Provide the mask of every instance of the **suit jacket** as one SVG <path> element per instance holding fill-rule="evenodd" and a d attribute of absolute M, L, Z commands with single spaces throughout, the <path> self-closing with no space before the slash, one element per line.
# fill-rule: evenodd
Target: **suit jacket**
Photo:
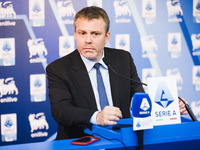
<path fill-rule="evenodd" d="M 79 52 L 76 50 L 70 54 L 59 59 L 48 65 L 46 69 L 48 81 L 50 104 L 51 102 L 51 109 L 52 115 L 58 124 L 58 130 L 57 139 L 77 138 L 85 135 L 84 132 L 84 127 L 90 125 L 90 119 L 94 112 L 97 111 L 97 107 L 91 83 L 85 66 L 80 56 Z M 132 96 L 136 92 L 144 92 L 141 84 L 124 79 L 115 74 L 112 70 L 109 69 L 110 82 L 111 86 L 111 92 L 114 106 L 119 107 L 122 112 L 123 118 L 127 118 L 130 117 L 130 104 Z M 114 70 L 120 74 L 138 81 L 140 82 L 133 60 L 129 52 L 123 50 L 119 50 L 115 49 L 105 48 L 104 50 L 104 54 L 107 59 Z"/>

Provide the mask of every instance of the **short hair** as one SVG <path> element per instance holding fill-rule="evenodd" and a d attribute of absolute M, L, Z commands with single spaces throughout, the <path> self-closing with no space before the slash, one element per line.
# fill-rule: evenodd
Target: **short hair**
<path fill-rule="evenodd" d="M 110 26 L 110 21 L 108 16 L 104 9 L 103 9 L 99 7 L 93 6 L 89 6 L 91 7 L 86 7 L 81 10 L 75 15 L 74 22 L 74 28 L 76 31 L 76 22 L 78 18 L 84 18 L 89 20 L 102 18 L 104 20 L 105 24 L 105 28 L 106 34 L 109 30 Z"/>

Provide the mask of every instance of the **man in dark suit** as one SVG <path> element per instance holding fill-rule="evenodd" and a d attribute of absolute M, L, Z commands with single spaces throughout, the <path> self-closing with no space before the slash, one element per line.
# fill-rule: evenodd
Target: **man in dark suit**
<path fill-rule="evenodd" d="M 102 59 L 105 57 L 109 62 L 110 65 L 120 74 L 140 82 L 133 60 L 129 52 L 121 50 L 106 48 L 105 45 L 109 40 L 110 36 L 109 28 L 110 24 L 109 19 L 105 11 L 101 8 L 92 6 L 93 7 L 86 7 L 77 13 L 74 20 L 74 26 L 75 28 L 74 33 L 77 46 L 77 50 L 68 55 L 57 60 L 52 63 L 46 68 L 49 86 L 49 99 L 50 97 L 52 115 L 58 124 L 58 130 L 57 139 L 75 138 L 85 136 L 84 127 L 92 124 L 96 124 L 104 126 L 107 125 L 114 125 L 122 118 L 126 118 L 130 117 L 130 110 L 129 110 L 131 99 L 135 92 L 144 92 L 142 85 L 139 83 L 129 81 L 118 76 L 111 70 L 107 66 Z M 108 106 L 101 108 L 100 100 L 97 86 L 96 69 L 93 67 L 97 62 L 100 63 L 100 70 L 105 85 L 105 89 L 108 101 Z M 186 111 L 182 108 L 183 113 Z"/>

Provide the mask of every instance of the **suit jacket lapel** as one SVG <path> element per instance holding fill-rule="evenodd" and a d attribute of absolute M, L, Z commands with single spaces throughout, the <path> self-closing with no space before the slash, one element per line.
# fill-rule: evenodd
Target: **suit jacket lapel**
<path fill-rule="evenodd" d="M 80 89 L 84 95 L 91 109 L 97 110 L 97 107 L 94 94 L 93 91 L 92 86 L 90 82 L 89 76 L 87 72 L 86 68 L 79 54 L 77 50 L 74 57 L 78 58 L 74 60 L 77 60 L 73 62 L 73 68 L 75 72 L 75 74 L 74 74 L 79 84 L 80 88 Z M 119 91 L 119 78 L 113 71 L 109 69 L 110 82 L 112 95 L 113 103 L 114 106 L 118 107 L 120 106 Z M 107 57 L 109 61 L 111 66 L 118 72 L 119 66 L 119 61 L 117 61 L 115 54 L 111 49 L 111 51 L 106 48 L 105 49 L 105 57 Z"/>
<path fill-rule="evenodd" d="M 95 98 L 92 87 L 89 77 L 87 70 L 81 58 L 79 52 L 78 54 L 78 50 L 75 56 L 77 58 L 73 63 L 73 68 L 75 72 L 74 74 L 79 84 L 81 92 L 82 92 L 87 101 L 90 108 L 94 110 L 97 110 L 97 106 L 96 103 Z"/>
<path fill-rule="evenodd" d="M 119 79 L 118 75 L 115 74 L 112 70 L 108 68 L 109 72 L 109 73 L 111 88 L 113 103 L 114 106 L 118 107 L 120 106 L 119 91 Z M 111 50 L 107 50 L 107 48 L 105 48 L 105 57 L 108 59 L 111 66 L 116 72 L 118 72 L 119 66 L 119 61 L 117 61 L 115 53 Z"/>

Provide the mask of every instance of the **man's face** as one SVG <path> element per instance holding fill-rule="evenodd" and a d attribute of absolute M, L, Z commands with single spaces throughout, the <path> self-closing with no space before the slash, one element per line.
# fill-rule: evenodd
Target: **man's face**
<path fill-rule="evenodd" d="M 88 19 L 82 18 L 78 18 L 76 22 L 76 28 L 74 32 L 77 48 L 80 54 L 86 58 L 96 62 L 99 61 L 102 56 L 104 47 L 105 45 L 109 40 L 110 36 L 110 32 L 105 33 L 105 23 L 102 18 L 98 19 L 86 20 Z"/>

